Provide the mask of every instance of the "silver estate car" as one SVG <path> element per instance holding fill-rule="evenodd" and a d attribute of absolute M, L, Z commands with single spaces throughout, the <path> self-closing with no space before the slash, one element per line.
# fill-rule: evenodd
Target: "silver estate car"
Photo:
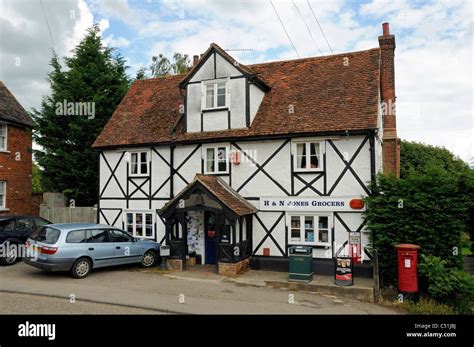
<path fill-rule="evenodd" d="M 84 278 L 95 268 L 134 263 L 140 263 L 144 267 L 152 267 L 159 261 L 160 247 L 159 243 L 147 240 L 143 240 L 132 237 L 129 233 L 111 226 L 98 224 L 87 224 L 70 223 L 66 224 L 53 224 L 44 226 L 34 231 L 25 243 L 29 253 L 22 259 L 25 263 L 40 269 L 48 271 L 69 271 L 74 278 Z"/>

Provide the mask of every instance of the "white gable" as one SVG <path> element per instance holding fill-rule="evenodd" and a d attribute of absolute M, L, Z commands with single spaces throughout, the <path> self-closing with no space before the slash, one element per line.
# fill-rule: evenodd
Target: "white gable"
<path fill-rule="evenodd" d="M 229 62 L 217 50 L 208 55 L 186 85 L 186 128 L 187 132 L 215 131 L 246 128 L 256 115 L 259 106 L 265 94 L 260 88 L 248 82 L 248 76 L 239 70 L 238 63 Z M 225 84 L 225 104 L 221 105 L 222 99 L 218 102 L 218 96 L 222 97 L 222 89 L 207 86 L 215 83 Z M 207 92 L 209 88 L 213 90 Z"/>

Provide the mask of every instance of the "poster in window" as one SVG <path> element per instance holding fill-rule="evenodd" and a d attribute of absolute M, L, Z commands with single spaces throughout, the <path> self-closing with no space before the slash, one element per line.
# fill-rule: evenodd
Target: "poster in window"
<path fill-rule="evenodd" d="M 335 284 L 342 286 L 353 286 L 353 266 L 352 259 L 348 257 L 334 257 L 335 265 Z"/>

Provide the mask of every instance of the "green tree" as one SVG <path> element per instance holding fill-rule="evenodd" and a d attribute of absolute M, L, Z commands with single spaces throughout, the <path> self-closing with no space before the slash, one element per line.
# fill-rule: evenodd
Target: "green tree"
<path fill-rule="evenodd" d="M 413 174 L 404 179 L 398 179 L 392 176 L 379 175 L 374 193 L 366 199 L 368 209 L 365 214 L 368 229 L 373 233 L 372 243 L 379 253 L 380 273 L 384 285 L 396 283 L 397 273 L 397 261 L 394 245 L 398 243 L 413 243 L 421 246 L 420 254 L 437 256 L 445 260 L 448 267 L 460 268 L 462 264 L 461 249 L 461 235 L 468 230 L 469 215 L 468 214 L 470 202 L 464 192 L 457 176 L 438 168 L 430 171 L 425 174 Z"/>
<path fill-rule="evenodd" d="M 187 72 L 191 68 L 189 56 L 186 54 L 178 53 L 174 53 L 173 58 L 172 64 L 169 59 L 165 55 L 161 54 L 152 57 L 152 63 L 150 67 L 151 77 L 160 77 L 169 75 L 174 74 L 182 74 Z"/>
<path fill-rule="evenodd" d="M 174 61 L 173 66 L 173 70 L 175 74 L 181 74 L 185 73 L 189 70 L 190 66 L 190 60 L 188 54 L 174 53 L 173 57 Z"/>
<path fill-rule="evenodd" d="M 51 61 L 52 70 L 48 75 L 52 94 L 43 98 L 41 110 L 33 109 L 32 116 L 36 123 L 36 129 L 33 135 L 36 142 L 43 149 L 35 152 L 35 158 L 43 169 L 43 189 L 64 192 L 68 198 L 76 199 L 76 205 L 91 205 L 97 201 L 98 191 L 98 153 L 92 150 L 91 145 L 102 129 L 127 91 L 130 82 L 125 72 L 126 68 L 124 59 L 111 48 L 103 46 L 99 28 L 97 24 L 88 30 L 81 42 L 76 46 L 71 57 L 63 58 L 67 69 L 63 69 L 57 56 L 54 52 Z"/>
<path fill-rule="evenodd" d="M 165 76 L 170 74 L 172 70 L 172 66 L 168 58 L 164 56 L 161 52 L 158 56 L 153 56 L 152 59 L 152 63 L 150 67 L 151 75 L 153 77 L 158 77 Z"/>
<path fill-rule="evenodd" d="M 35 193 L 43 192 L 42 188 L 41 179 L 42 181 L 41 177 L 42 173 L 41 170 L 37 164 L 33 162 L 32 167 L 32 191 Z"/>
<path fill-rule="evenodd" d="M 464 203 L 468 208 L 468 231 L 471 241 L 474 240 L 474 170 L 470 170 L 469 165 L 444 147 L 438 147 L 416 142 L 402 141 L 400 150 L 401 164 L 400 176 L 402 179 L 406 178 L 410 175 L 423 175 L 433 170 L 439 170 L 455 176 L 459 184 L 459 190 Z M 472 251 L 474 251 L 474 243 L 471 244 Z"/>
<path fill-rule="evenodd" d="M 423 174 L 429 171 L 433 167 L 440 168 L 451 173 L 457 174 L 469 169 L 468 165 L 448 150 L 442 147 L 438 147 L 416 142 L 402 141 L 400 149 L 400 178 L 406 178 L 411 173 Z"/>
<path fill-rule="evenodd" d="M 143 68 L 138 69 L 136 73 L 135 80 L 147 79 L 146 78 L 146 68 L 142 67 Z"/>

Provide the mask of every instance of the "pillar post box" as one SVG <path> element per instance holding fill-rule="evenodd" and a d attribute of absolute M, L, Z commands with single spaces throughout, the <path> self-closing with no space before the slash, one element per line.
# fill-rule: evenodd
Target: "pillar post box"
<path fill-rule="evenodd" d="M 418 278 L 417 269 L 418 253 L 420 246 L 412 244 L 396 244 L 395 247 L 397 252 L 398 266 L 398 283 L 399 291 L 405 293 L 414 293 L 418 292 Z"/>

